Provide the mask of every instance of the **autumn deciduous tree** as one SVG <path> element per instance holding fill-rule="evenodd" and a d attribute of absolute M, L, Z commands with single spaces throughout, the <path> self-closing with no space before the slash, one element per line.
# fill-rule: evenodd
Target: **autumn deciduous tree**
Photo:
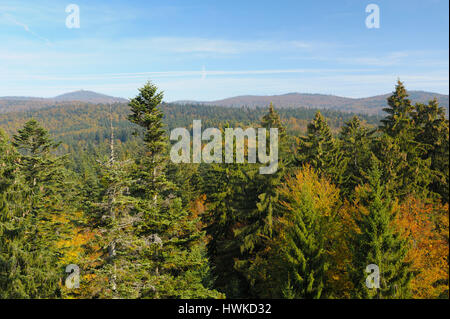
<path fill-rule="evenodd" d="M 396 219 L 396 225 L 402 233 L 402 236 L 410 241 L 411 248 L 408 253 L 407 260 L 411 262 L 412 268 L 416 274 L 411 283 L 411 287 L 414 298 L 429 298 L 448 297 L 448 293 L 449 267 L 448 262 L 449 244 L 448 237 L 449 231 L 448 204 L 444 205 L 437 202 L 433 203 L 428 203 L 424 201 L 413 197 L 409 197 L 399 206 L 399 213 Z"/>

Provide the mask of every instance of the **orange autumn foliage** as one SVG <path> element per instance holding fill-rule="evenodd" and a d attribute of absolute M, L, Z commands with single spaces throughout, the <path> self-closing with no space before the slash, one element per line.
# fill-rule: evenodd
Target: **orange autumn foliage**
<path fill-rule="evenodd" d="M 449 276 L 449 266 L 448 262 L 449 252 L 449 227 L 448 204 L 444 205 L 437 203 L 428 203 L 416 198 L 410 197 L 399 205 L 399 212 L 395 221 L 398 228 L 404 237 L 410 240 L 411 247 L 407 257 L 408 261 L 412 262 L 412 268 L 417 274 L 411 283 L 411 287 L 414 298 L 435 298 L 445 296 L 448 298 Z"/>
<path fill-rule="evenodd" d="M 98 259 L 101 253 L 99 247 L 92 243 L 97 233 L 85 226 L 72 226 L 69 230 L 62 238 L 54 243 L 56 249 L 61 252 L 58 263 L 63 271 L 68 264 L 74 264 L 80 267 L 80 288 L 74 289 L 67 289 L 64 284 L 67 275 L 65 272 L 60 281 L 63 297 L 68 299 L 77 298 L 90 298 L 95 295 L 95 289 L 99 285 L 95 283 L 101 280 L 94 275 L 89 269 L 98 264 Z M 84 220 L 84 212 L 80 211 L 68 212 L 64 214 L 56 214 L 52 216 L 54 223 L 69 224 L 74 220 Z"/>

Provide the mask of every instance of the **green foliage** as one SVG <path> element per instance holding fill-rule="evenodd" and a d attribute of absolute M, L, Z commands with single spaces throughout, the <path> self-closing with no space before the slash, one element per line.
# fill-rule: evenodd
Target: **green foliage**
<path fill-rule="evenodd" d="M 388 103 L 389 107 L 383 110 L 389 114 L 386 118 L 381 121 L 380 131 L 384 134 L 375 145 L 375 151 L 374 151 L 381 163 L 388 163 L 397 162 L 397 167 L 384 167 L 385 172 L 390 171 L 388 178 L 392 177 L 391 190 L 402 199 L 406 196 L 415 194 L 424 197 L 428 195 L 430 182 L 434 179 L 431 169 L 431 158 L 426 158 L 426 154 L 429 148 L 426 144 L 416 138 L 418 130 L 414 121 L 413 116 L 414 108 L 402 83 L 399 81 L 392 96 L 388 98 Z M 391 148 L 394 152 L 390 152 Z"/>
<path fill-rule="evenodd" d="M 330 296 L 328 275 L 329 269 L 333 262 L 331 255 L 333 236 L 336 231 L 336 217 L 339 204 L 338 198 L 339 190 L 325 179 L 318 176 L 311 167 L 307 166 L 295 171 L 293 176 L 288 178 L 280 190 L 281 195 L 280 208 L 282 212 L 280 220 L 282 227 L 280 233 L 282 257 L 287 266 L 287 274 L 283 274 L 285 284 L 281 294 L 294 298 L 304 298 L 311 299 L 326 298 Z"/>
<path fill-rule="evenodd" d="M 7 141 L 4 135 L 0 131 L 0 182 L 1 186 L 0 193 L 0 298 L 54 298 L 60 296 L 58 272 L 55 257 L 45 244 L 39 224 L 42 220 L 38 209 L 34 207 L 35 197 L 32 193 L 27 182 L 30 172 L 23 169 L 18 170 L 13 168 L 19 163 L 21 158 L 14 148 Z M 41 139 L 33 145 L 35 150 L 40 149 L 45 140 Z M 33 134 L 29 134 L 30 139 L 34 138 Z M 37 158 L 33 158 L 38 162 Z"/>
<path fill-rule="evenodd" d="M 448 203 L 449 197 L 449 120 L 445 118 L 445 112 L 443 108 L 439 106 L 435 99 L 427 104 L 415 104 L 415 110 L 412 116 L 416 130 L 415 142 L 425 145 L 427 150 L 422 156 L 422 160 L 431 160 L 430 167 L 433 175 L 430 186 L 431 192 L 439 194 L 444 203 Z"/>
<path fill-rule="evenodd" d="M 349 271 L 354 286 L 353 295 L 357 298 L 410 298 L 410 291 L 409 284 L 413 274 L 410 268 L 410 264 L 404 261 L 409 248 L 407 243 L 396 230 L 393 222 L 396 215 L 396 207 L 385 187 L 381 182 L 381 173 L 375 161 L 368 177 L 368 184 L 359 189 L 357 196 L 359 214 L 354 218 L 359 231 L 352 235 L 352 253 L 353 259 Z M 378 266 L 380 274 L 380 287 L 376 289 L 367 287 L 365 278 L 369 275 L 365 271 L 367 266 L 372 264 Z"/>
<path fill-rule="evenodd" d="M 205 170 L 204 175 L 203 191 L 206 197 L 208 212 L 204 219 L 207 226 L 206 230 L 210 240 L 208 243 L 208 255 L 211 262 L 214 279 L 214 286 L 228 297 L 233 298 L 237 298 L 244 297 L 248 292 L 248 284 L 244 276 L 235 269 L 235 259 L 242 256 L 239 242 L 235 239 L 235 235 L 234 231 L 240 218 L 240 213 L 247 212 L 254 207 L 253 204 L 256 201 L 255 194 L 249 193 L 245 187 L 247 179 L 237 164 L 224 165 L 214 164 Z"/>
<path fill-rule="evenodd" d="M 157 92 L 157 87 L 148 82 L 140 91 L 139 95 L 130 102 L 131 112 L 130 121 L 142 127 L 143 140 L 144 144 L 141 155 L 136 161 L 136 167 L 131 177 L 137 181 L 130 187 L 130 193 L 138 198 L 137 213 L 142 216 L 136 226 L 136 234 L 142 238 L 147 238 L 151 248 L 145 255 L 142 262 L 145 266 L 141 271 L 148 273 L 146 288 L 143 289 L 142 296 L 156 298 L 178 298 L 185 297 L 200 298 L 221 296 L 216 292 L 203 286 L 201 274 L 207 264 L 204 253 L 205 248 L 202 242 L 203 232 L 196 228 L 200 218 L 191 217 L 182 205 L 182 200 L 173 196 L 164 165 L 167 158 L 164 152 L 166 146 L 162 120 L 164 115 L 159 109 L 163 94 Z M 179 282 L 182 286 L 174 286 L 175 282 Z"/>
<path fill-rule="evenodd" d="M 12 138 L 0 131 L 0 298 L 364 298 L 383 298 L 436 297 L 436 289 L 427 286 L 438 278 L 439 292 L 448 293 L 448 249 L 448 214 L 427 215 L 428 211 L 444 211 L 448 202 L 449 164 L 449 121 L 436 101 L 412 105 L 405 88 L 400 81 L 388 102 L 387 114 L 376 131 L 378 117 L 303 108 L 229 108 L 213 106 L 166 104 L 156 86 L 148 81 L 128 104 L 101 105 L 74 103 L 0 115 L 0 124 Z M 194 118 L 209 128 L 248 127 L 279 128 L 278 167 L 274 174 L 260 174 L 261 163 L 173 164 L 168 157 L 168 130 L 178 127 L 190 127 Z M 73 263 L 81 267 L 80 289 L 63 287 L 66 266 Z M 375 263 L 381 271 L 381 288 L 375 290 L 366 288 L 366 266 Z M 430 265 L 432 271 L 419 274 L 409 264 L 414 256 L 420 256 L 415 265 Z M 422 203 L 421 219 L 410 221 L 416 210 L 410 203 Z M 393 225 L 399 206 L 402 210 L 401 227 Z M 409 247 L 417 238 L 421 247 Z M 53 136 L 63 143 L 54 143 Z"/>
<path fill-rule="evenodd" d="M 157 87 L 149 82 L 139 89 L 139 93 L 135 98 L 131 100 L 129 104 L 132 113 L 128 117 L 131 122 L 141 127 L 141 132 L 144 145 L 137 161 L 139 179 L 142 186 L 140 191 L 142 195 L 147 195 L 156 198 L 157 192 L 162 190 L 166 184 L 166 180 L 162 171 L 164 166 L 163 153 L 165 148 L 163 124 L 162 120 L 163 114 L 159 108 L 161 102 L 163 98 L 163 92 L 157 92 Z"/>
<path fill-rule="evenodd" d="M 342 127 L 339 137 L 341 144 L 341 150 L 344 154 L 345 162 L 347 163 L 345 172 L 342 174 L 346 177 L 342 183 L 341 188 L 344 196 L 351 196 L 356 186 L 364 184 L 366 180 L 365 177 L 365 172 L 369 171 L 371 160 L 371 150 L 370 148 L 373 131 L 370 130 L 362 125 L 360 119 L 355 116 Z"/>
<path fill-rule="evenodd" d="M 331 179 L 335 184 L 339 185 L 345 183 L 344 174 L 347 162 L 342 153 L 337 142 L 332 135 L 326 120 L 318 110 L 313 121 L 308 125 L 306 137 L 300 137 L 297 152 L 297 157 L 296 162 L 297 166 L 308 164 L 317 170 L 321 174 L 323 174 Z"/>

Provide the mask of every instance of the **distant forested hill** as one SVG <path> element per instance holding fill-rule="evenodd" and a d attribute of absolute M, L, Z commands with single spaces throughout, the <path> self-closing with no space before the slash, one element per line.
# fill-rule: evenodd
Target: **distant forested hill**
<path fill-rule="evenodd" d="M 28 120 L 33 118 L 40 122 L 53 136 L 67 142 L 72 139 L 99 140 L 109 135 L 109 105 L 74 102 L 71 103 L 59 103 L 54 106 L 33 110 L 0 114 L 0 127 L 10 134 L 14 134 Z M 252 109 L 244 107 L 238 108 L 230 108 L 218 106 L 200 105 L 182 105 L 165 103 L 161 106 L 164 113 L 164 121 L 169 129 L 177 127 L 189 127 L 193 120 L 202 120 L 202 127 L 222 127 L 228 122 L 231 127 L 242 126 L 247 126 L 259 121 L 263 115 L 267 112 L 267 108 L 260 108 Z M 278 110 L 289 131 L 298 132 L 303 132 L 308 122 L 313 119 L 317 109 L 295 108 L 296 109 L 286 108 Z M 127 118 L 129 111 L 129 106 L 124 103 L 116 103 L 112 105 L 113 120 L 117 138 L 125 140 L 127 135 L 133 131 L 132 127 Z M 329 110 L 321 110 L 322 114 L 326 117 L 332 130 L 336 129 L 355 114 Z M 379 116 L 359 115 L 369 125 L 378 124 Z"/>
<path fill-rule="evenodd" d="M 34 118 L 46 128 L 56 140 L 62 141 L 62 148 L 67 151 L 76 146 L 83 147 L 87 145 L 97 145 L 106 141 L 109 136 L 109 105 L 74 102 L 63 102 L 53 106 L 32 110 L 0 114 L 0 127 L 10 135 L 15 134 L 29 119 Z M 191 128 L 193 120 L 202 120 L 202 127 L 222 127 L 227 123 L 232 127 L 243 127 L 258 123 L 267 111 L 267 108 L 230 108 L 217 106 L 197 105 L 182 105 L 165 103 L 161 106 L 164 113 L 164 121 L 168 130 L 178 127 L 184 127 Z M 285 108 L 278 111 L 289 132 L 297 135 L 305 132 L 307 124 L 313 119 L 317 109 L 295 108 L 296 109 Z M 133 138 L 132 134 L 134 130 L 127 117 L 130 112 L 128 104 L 122 103 L 114 103 L 112 107 L 113 122 L 115 130 L 115 136 L 119 143 L 124 143 Z M 335 131 L 354 115 L 353 114 L 329 110 L 321 110 L 333 131 Z M 379 116 L 360 115 L 361 119 L 370 127 L 378 124 Z"/>
<path fill-rule="evenodd" d="M 60 102 L 55 105 L 32 110 L 0 114 L 0 128 L 12 137 L 29 119 L 34 118 L 44 127 L 48 130 L 54 139 L 61 142 L 58 153 L 63 154 L 69 154 L 71 166 L 75 171 L 87 163 L 96 164 L 92 161 L 108 154 L 108 140 L 110 136 L 110 110 L 108 104 L 98 104 L 75 102 Z M 183 105 L 163 103 L 161 107 L 164 113 L 164 122 L 168 131 L 176 127 L 182 127 L 191 128 L 193 120 L 201 120 L 203 129 L 210 127 L 216 127 L 221 128 L 228 124 L 232 127 L 241 127 L 250 126 L 260 122 L 261 118 L 267 113 L 267 108 L 231 108 L 218 106 L 196 105 Z M 127 120 L 130 109 L 127 103 L 111 104 L 115 138 L 118 151 L 123 156 L 131 153 L 138 148 L 138 141 L 134 135 L 136 127 Z M 314 117 L 318 109 L 297 108 L 293 109 L 285 108 L 278 111 L 287 129 L 288 133 L 295 136 L 305 133 L 307 125 Z M 336 133 L 343 124 L 355 114 L 328 110 L 320 110 L 328 122 L 331 130 Z M 380 118 L 376 116 L 360 115 L 361 120 L 368 126 L 372 127 L 378 124 Z"/>
<path fill-rule="evenodd" d="M 215 105 L 231 107 L 239 107 L 243 106 L 254 107 L 258 106 L 260 107 L 267 106 L 272 102 L 280 108 L 290 108 L 307 107 L 323 109 L 327 109 L 350 112 L 370 114 L 376 114 L 383 115 L 382 109 L 387 107 L 387 98 L 392 93 L 363 98 L 350 98 L 331 95 L 317 94 L 287 93 L 289 94 L 266 96 L 258 96 L 252 95 L 240 96 L 207 102 L 187 102 L 190 103 L 199 103 L 207 105 Z M 429 100 L 436 98 L 441 106 L 445 108 L 448 115 L 449 105 L 449 96 L 436 93 L 421 91 L 409 91 L 410 97 L 413 103 L 419 102 L 422 103 L 428 103 Z M 181 104 L 186 103 L 185 101 L 175 102 Z"/>
<path fill-rule="evenodd" d="M 193 101 L 180 101 L 172 102 L 171 104 L 203 105 L 233 107 L 247 107 L 251 108 L 264 107 L 268 107 L 271 102 L 279 109 L 284 108 L 302 108 L 325 109 L 337 111 L 384 116 L 382 109 L 387 106 L 386 99 L 392 93 L 363 98 L 350 98 L 331 95 L 319 94 L 287 93 L 282 95 L 262 96 L 249 95 L 232 97 L 220 100 L 203 102 Z M 0 114 L 3 113 L 32 110 L 58 106 L 69 106 L 75 103 L 91 103 L 95 104 L 108 103 L 126 103 L 129 101 L 123 98 L 110 96 L 92 91 L 80 90 L 81 91 L 70 92 L 50 98 L 26 97 L 16 96 L 4 97 L 0 97 Z M 436 98 L 441 106 L 445 109 L 448 116 L 449 104 L 449 96 L 441 94 L 423 91 L 409 91 L 411 102 L 429 103 L 428 101 Z"/>
<path fill-rule="evenodd" d="M 83 90 L 76 91 L 67 93 L 50 98 L 29 97 L 23 96 L 12 96 L 0 97 L 0 113 L 4 113 L 22 111 L 39 109 L 49 107 L 65 105 L 70 106 L 76 102 L 97 104 L 102 103 L 126 103 L 129 101 L 119 97 L 115 97 L 91 91 Z"/>

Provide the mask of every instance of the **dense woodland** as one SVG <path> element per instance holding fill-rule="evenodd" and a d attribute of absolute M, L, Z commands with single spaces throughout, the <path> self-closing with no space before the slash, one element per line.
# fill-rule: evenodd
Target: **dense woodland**
<path fill-rule="evenodd" d="M 149 81 L 129 104 L 95 105 L 89 104 L 69 105 L 0 114 L 0 133 L 0 298 L 449 298 L 449 267 L 449 121 L 436 101 L 412 104 L 403 83 L 398 82 L 382 118 L 323 110 L 262 108 L 229 108 L 193 105 L 162 104 L 163 94 Z M 191 127 L 193 119 L 201 119 L 203 127 L 262 127 L 279 129 L 279 165 L 276 174 L 259 175 L 259 164 L 175 164 L 170 161 L 168 131 L 175 127 Z M 376 264 L 380 270 L 380 289 L 366 287 L 366 266 Z M 80 270 L 79 288 L 67 288 L 66 266 L 76 264 Z"/>

